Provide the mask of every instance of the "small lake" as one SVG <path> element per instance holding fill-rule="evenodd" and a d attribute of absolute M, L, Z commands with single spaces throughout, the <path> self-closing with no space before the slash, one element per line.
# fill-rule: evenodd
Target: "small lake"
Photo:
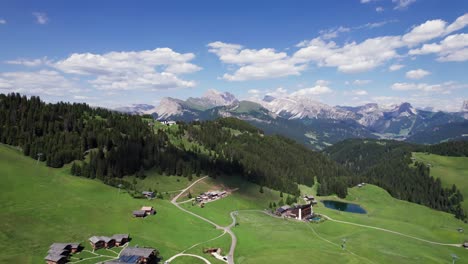
<path fill-rule="evenodd" d="M 360 206 L 356 204 L 349 203 L 336 201 L 328 200 L 322 200 L 324 201 L 320 201 L 324 204 L 325 207 L 336 210 L 347 212 L 362 214 L 366 214 L 367 213 L 365 209 L 364 209 Z"/>

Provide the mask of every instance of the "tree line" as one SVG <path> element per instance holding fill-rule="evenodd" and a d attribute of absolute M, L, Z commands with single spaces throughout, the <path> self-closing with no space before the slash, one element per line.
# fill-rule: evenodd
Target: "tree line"
<path fill-rule="evenodd" d="M 27 97 L 16 93 L 7 95 L 0 94 L 0 143 L 21 147 L 25 155 L 45 162 L 47 166 L 58 168 L 73 161 L 72 174 L 80 176 L 99 179 L 114 186 L 123 183 L 119 179 L 126 175 L 135 175 L 144 177 L 144 171 L 153 168 L 160 174 L 184 176 L 190 178 L 197 175 L 204 174 L 214 177 L 225 175 L 232 177 L 242 177 L 249 181 L 295 195 L 299 195 L 298 183 L 313 186 L 315 179 L 328 186 L 324 193 L 339 193 L 343 198 L 346 194 L 346 186 L 334 178 L 348 175 L 347 170 L 320 154 L 312 151 L 289 139 L 279 136 L 265 136 L 261 131 L 245 122 L 232 118 L 226 118 L 210 121 L 188 124 L 180 123 L 177 130 L 155 130 L 152 125 L 139 116 L 125 114 L 100 108 L 93 108 L 85 104 L 73 104 L 60 102 L 53 104 L 42 102 L 39 97 Z M 182 138 L 195 142 L 194 147 L 187 149 L 174 145 L 169 138 Z"/>
<path fill-rule="evenodd" d="M 436 179 L 430 176 L 430 167 L 423 163 L 412 160 L 412 152 L 419 152 L 424 151 L 429 152 L 459 154 L 462 149 L 466 146 L 466 142 L 453 142 L 430 146 L 419 145 L 396 141 L 387 140 L 351 139 L 336 144 L 324 150 L 331 158 L 356 174 L 356 176 L 348 183 L 355 184 L 362 182 L 374 184 L 383 188 L 389 192 L 393 197 L 424 205 L 434 209 L 445 211 L 454 214 L 457 218 L 466 219 L 466 215 L 461 206 L 464 198 L 455 185 L 450 188 L 444 188 L 441 183 L 440 179 Z"/>

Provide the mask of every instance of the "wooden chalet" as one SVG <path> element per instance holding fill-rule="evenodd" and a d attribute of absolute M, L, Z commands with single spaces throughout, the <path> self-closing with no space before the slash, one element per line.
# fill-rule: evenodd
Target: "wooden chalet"
<path fill-rule="evenodd" d="M 105 242 L 101 237 L 97 236 L 91 236 L 93 237 L 89 238 L 89 241 L 93 249 L 94 250 L 104 248 L 106 243 Z"/>
<path fill-rule="evenodd" d="M 144 217 L 146 216 L 146 212 L 143 210 L 136 210 L 132 212 L 133 216 L 138 217 Z"/>
<path fill-rule="evenodd" d="M 129 241 L 129 235 L 127 234 L 116 234 L 111 237 L 115 240 L 115 246 L 121 246 L 125 244 Z"/>
<path fill-rule="evenodd" d="M 104 242 L 104 247 L 107 248 L 111 248 L 115 246 L 116 240 L 111 237 L 102 236 L 101 238 Z"/>
<path fill-rule="evenodd" d="M 155 198 L 155 193 L 153 192 L 148 191 L 144 191 L 143 190 L 142 195 L 149 199 Z"/>
<path fill-rule="evenodd" d="M 282 206 L 278 208 L 277 209 L 275 213 L 277 214 L 275 215 L 281 216 L 286 214 L 291 208 L 289 205 L 285 205 L 283 206 Z"/>
<path fill-rule="evenodd" d="M 119 261 L 125 263 L 156 263 L 159 252 L 156 249 L 150 248 L 126 247 L 128 248 L 123 249 L 120 254 Z"/>
<path fill-rule="evenodd" d="M 47 255 L 45 258 L 46 263 L 49 264 L 63 264 L 67 262 L 68 260 L 67 256 L 61 255 Z"/>
<path fill-rule="evenodd" d="M 464 242 L 462 246 L 465 248 L 468 248 L 468 242 Z"/>
<path fill-rule="evenodd" d="M 153 207 L 151 206 L 143 206 L 140 210 L 145 212 L 146 215 L 154 215 L 155 213 L 155 211 Z"/>

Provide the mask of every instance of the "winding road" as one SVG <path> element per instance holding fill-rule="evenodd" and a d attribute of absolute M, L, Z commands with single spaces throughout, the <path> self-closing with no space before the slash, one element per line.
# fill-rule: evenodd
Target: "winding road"
<path fill-rule="evenodd" d="M 227 256 L 227 264 L 234 264 L 234 253 L 237 243 L 237 239 L 235 235 L 231 229 L 236 224 L 235 214 L 238 212 L 231 212 L 231 217 L 233 221 L 229 226 L 225 227 L 221 226 L 206 218 L 196 214 L 180 206 L 177 201 L 183 193 L 189 190 L 189 189 L 200 181 L 204 180 L 208 176 L 205 176 L 193 182 L 193 183 L 183 190 L 171 200 L 171 203 L 181 210 L 198 218 L 216 227 L 215 228 L 223 231 L 231 236 L 231 246 L 229 252 Z M 180 253 L 170 258 L 168 261 L 173 260 L 175 257 L 185 255 L 195 256 L 197 255 L 186 254 Z M 203 259 L 206 263 L 210 263 L 209 261 L 199 256 L 196 257 Z"/>

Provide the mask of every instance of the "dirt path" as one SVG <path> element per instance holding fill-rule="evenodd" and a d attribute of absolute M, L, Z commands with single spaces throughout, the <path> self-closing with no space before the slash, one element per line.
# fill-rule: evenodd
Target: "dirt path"
<path fill-rule="evenodd" d="M 181 210 L 208 223 L 212 224 L 217 229 L 224 231 L 224 233 L 228 233 L 231 237 L 231 245 L 229 253 L 227 256 L 227 264 L 234 264 L 234 254 L 235 248 L 237 244 L 237 239 L 235 235 L 231 230 L 232 227 L 235 226 L 235 212 L 231 212 L 231 216 L 233 220 L 232 224 L 226 227 L 221 226 L 206 218 L 196 214 L 180 206 L 177 202 L 179 197 L 200 181 L 201 181 L 208 177 L 206 176 L 197 180 L 183 190 L 171 200 L 171 203 Z M 176 256 L 174 256 L 169 259 L 171 260 Z M 207 261 L 205 258 L 205 262 L 208 263 Z M 203 258 L 198 256 L 196 257 Z M 177 254 L 179 255 L 183 253 Z M 197 255 L 192 255 L 195 256 Z"/>
<path fill-rule="evenodd" d="M 185 256 L 193 257 L 198 258 L 205 262 L 207 264 L 211 264 L 211 262 L 205 258 L 197 255 L 191 254 L 180 253 L 178 254 L 173 256 L 164 263 L 169 263 L 173 260 L 178 257 Z"/>

